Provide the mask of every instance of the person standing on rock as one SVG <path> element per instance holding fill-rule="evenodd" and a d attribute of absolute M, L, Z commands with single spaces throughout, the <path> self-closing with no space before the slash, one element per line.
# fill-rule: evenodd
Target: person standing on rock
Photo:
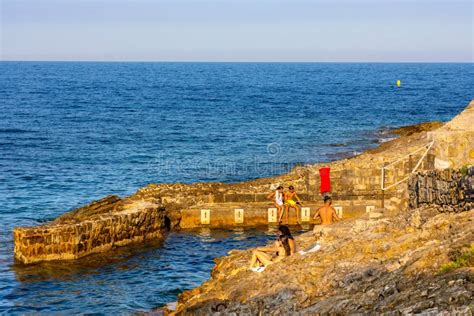
<path fill-rule="evenodd" d="M 294 188 L 294 186 L 290 185 L 289 187 L 289 191 L 285 192 L 284 198 L 285 206 L 284 212 L 286 213 L 286 223 L 289 224 L 289 210 L 290 208 L 294 208 L 296 212 L 296 221 L 299 226 L 300 222 L 299 215 L 301 211 L 301 209 L 300 205 L 302 205 L 303 204 L 301 200 L 297 194 Z M 279 222 L 281 222 L 283 216 L 283 212 L 279 218 Z"/>
<path fill-rule="evenodd" d="M 268 195 L 267 198 L 273 201 L 273 203 L 277 209 L 278 216 L 279 220 L 281 218 L 284 207 L 284 197 L 283 188 L 282 186 L 278 186 L 275 191 Z"/>
<path fill-rule="evenodd" d="M 296 244 L 287 225 L 281 225 L 278 227 L 277 234 L 278 237 L 273 246 L 262 247 L 258 248 L 253 251 L 252 256 L 250 263 L 250 269 L 259 272 L 263 271 L 262 266 L 265 267 L 273 263 L 281 261 L 285 257 L 292 255 L 296 252 Z"/>
<path fill-rule="evenodd" d="M 323 202 L 324 200 L 324 205 L 318 209 L 316 213 L 313 218 L 317 220 L 318 216 L 321 220 L 321 225 L 315 225 L 313 231 L 319 237 L 329 228 L 325 226 L 332 224 L 335 221 L 340 221 L 341 219 L 337 214 L 336 210 L 331 206 L 332 202 L 332 198 L 329 196 L 325 196 Z"/>

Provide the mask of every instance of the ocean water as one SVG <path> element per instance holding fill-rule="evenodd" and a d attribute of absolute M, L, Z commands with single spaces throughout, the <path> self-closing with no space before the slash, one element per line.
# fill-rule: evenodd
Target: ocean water
<path fill-rule="evenodd" d="M 389 128 L 433 120 L 449 120 L 464 108 L 474 96 L 474 73 L 472 64 L 244 63 L 144 63 L 0 62 L 0 311 L 18 312 L 130 312 L 148 309 L 170 301 L 180 291 L 197 285 L 209 276 L 213 256 L 222 255 L 229 249 L 241 246 L 248 247 L 264 242 L 270 236 L 264 231 L 221 231 L 191 234 L 172 234 L 165 244 L 128 247 L 107 256 L 99 256 L 73 263 L 22 267 L 14 264 L 11 232 L 14 226 L 37 225 L 52 219 L 64 212 L 109 194 L 127 195 L 151 182 L 239 181 L 282 173 L 297 164 L 326 161 L 349 156 L 375 146 L 386 137 Z M 188 261 L 183 254 L 188 245 L 205 248 Z M 400 89 L 395 84 L 397 79 L 402 80 Z M 173 263 L 183 262 L 178 270 Z"/>

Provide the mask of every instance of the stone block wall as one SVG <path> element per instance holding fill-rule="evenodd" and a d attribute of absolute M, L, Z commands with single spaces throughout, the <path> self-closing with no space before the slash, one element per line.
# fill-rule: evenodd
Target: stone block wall
<path fill-rule="evenodd" d="M 331 167 L 331 193 L 335 199 L 344 200 L 376 199 L 381 200 L 382 196 L 381 185 L 381 168 L 385 162 L 392 162 L 427 143 L 427 140 L 423 139 L 418 143 L 396 151 L 385 154 L 364 154 L 358 157 L 327 164 L 309 165 L 295 167 L 292 171 L 286 174 L 273 177 L 259 179 L 235 184 L 213 183 L 178 184 L 151 184 L 139 190 L 131 199 L 154 199 L 163 202 L 167 208 L 185 209 L 197 205 L 208 203 L 240 203 L 245 202 L 250 203 L 267 202 L 267 196 L 272 191 L 271 187 L 278 184 L 283 185 L 286 190 L 289 185 L 293 185 L 301 198 L 305 201 L 321 201 L 319 190 L 320 181 L 319 168 L 325 166 Z M 423 151 L 419 151 L 410 159 L 403 159 L 385 172 L 385 184 L 389 185 L 406 177 L 422 156 Z M 428 170 L 434 167 L 434 156 L 428 153 L 418 170 Z M 385 197 L 400 196 L 399 189 L 406 193 L 406 182 L 385 192 Z"/>
<path fill-rule="evenodd" d="M 474 165 L 474 131 L 454 131 L 449 130 L 445 131 L 437 131 L 428 133 L 428 137 L 436 142 L 433 150 L 437 159 L 437 164 L 440 167 L 448 167 L 454 169 L 459 168 L 467 164 Z"/>
<path fill-rule="evenodd" d="M 98 215 L 76 223 L 54 224 L 35 227 L 27 227 L 15 228 L 13 232 L 15 246 L 14 250 L 15 258 L 21 262 L 27 264 L 42 261 L 76 259 L 94 253 L 106 251 L 114 247 L 147 240 L 164 238 L 169 227 L 169 221 L 164 210 L 156 205 L 144 205 L 143 208 L 132 208 L 121 212 Z"/>
<path fill-rule="evenodd" d="M 443 169 L 447 168 L 456 169 L 460 168 L 465 165 L 474 165 L 474 100 L 472 100 L 468 106 L 459 114 L 441 128 L 434 131 L 428 132 L 428 139 L 434 140 L 435 144 L 434 148 L 434 153 L 437 158 L 437 169 Z"/>
<path fill-rule="evenodd" d="M 351 196 L 360 197 L 372 198 L 376 197 L 380 198 L 381 194 L 381 187 L 382 177 L 381 168 L 383 165 L 383 161 L 377 161 L 372 164 L 362 165 L 352 165 L 342 169 L 331 170 L 331 190 L 334 196 L 349 200 Z M 411 171 L 421 157 L 419 153 L 418 155 L 413 155 L 412 159 L 403 159 L 391 168 L 385 170 L 385 186 L 395 183 L 409 175 Z M 308 174 L 309 191 L 315 193 L 315 196 L 319 194 L 320 177 L 316 168 L 315 168 Z M 434 164 L 434 155 L 428 154 L 422 161 L 419 170 L 429 170 L 433 168 Z M 385 192 L 386 196 L 392 193 L 396 193 L 397 187 L 393 187 Z"/>
<path fill-rule="evenodd" d="M 410 177 L 408 182 L 409 200 L 409 208 L 415 208 L 427 205 L 431 205 L 437 207 L 442 211 L 453 212 L 467 211 L 474 208 L 474 167 L 472 167 L 462 170 L 455 170 L 449 169 L 441 171 L 430 171 L 416 174 Z"/>

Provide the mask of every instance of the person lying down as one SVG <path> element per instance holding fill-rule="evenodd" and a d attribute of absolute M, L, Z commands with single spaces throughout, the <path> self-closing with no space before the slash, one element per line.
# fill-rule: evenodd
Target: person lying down
<path fill-rule="evenodd" d="M 296 244 L 287 225 L 279 225 L 277 232 L 277 239 L 272 246 L 262 247 L 257 248 L 253 251 L 252 256 L 250 263 L 250 269 L 257 272 L 260 272 L 264 270 L 266 266 L 280 261 L 284 258 L 296 253 Z"/>

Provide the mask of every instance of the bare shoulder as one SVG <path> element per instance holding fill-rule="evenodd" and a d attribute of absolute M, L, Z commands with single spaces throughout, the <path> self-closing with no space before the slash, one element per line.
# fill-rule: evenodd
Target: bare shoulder
<path fill-rule="evenodd" d="M 290 238 L 289 241 L 290 250 L 291 248 L 293 253 L 294 252 L 296 251 L 296 243 L 294 239 Z"/>

